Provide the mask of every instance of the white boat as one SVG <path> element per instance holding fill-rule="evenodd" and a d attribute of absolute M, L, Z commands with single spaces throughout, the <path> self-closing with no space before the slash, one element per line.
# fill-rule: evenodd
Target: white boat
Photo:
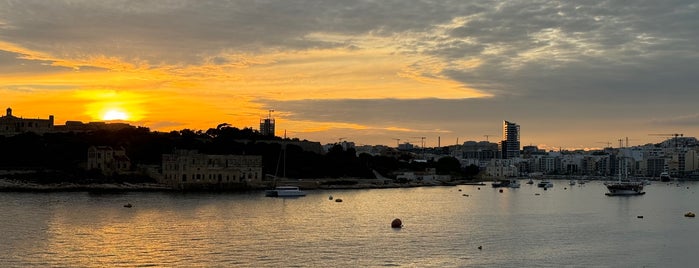
<path fill-rule="evenodd" d="M 537 187 L 545 188 L 549 188 L 553 187 L 553 183 L 551 181 L 545 180 L 543 180 L 537 184 Z"/>
<path fill-rule="evenodd" d="M 528 184 L 533 184 L 534 183 L 532 179 L 531 178 L 525 183 Z"/>
<path fill-rule="evenodd" d="M 296 197 L 305 196 L 306 192 L 300 190 L 299 187 L 295 186 L 278 186 L 273 189 L 265 191 L 265 196 L 272 197 Z"/>
<path fill-rule="evenodd" d="M 520 188 L 520 184 L 518 180 L 514 179 L 512 180 L 510 180 L 510 182 L 508 186 L 508 187 L 513 188 Z"/>
<path fill-rule="evenodd" d="M 571 179 L 569 183 L 569 185 L 574 186 L 576 183 L 576 181 Z"/>

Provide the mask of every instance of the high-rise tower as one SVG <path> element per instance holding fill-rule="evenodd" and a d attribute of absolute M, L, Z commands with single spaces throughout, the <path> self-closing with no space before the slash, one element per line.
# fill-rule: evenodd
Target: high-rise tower
<path fill-rule="evenodd" d="M 274 110 L 269 110 L 269 114 L 267 118 L 263 119 L 260 120 L 260 134 L 264 136 L 268 136 L 273 137 L 275 136 L 275 121 L 272 117 L 271 115 Z"/>
<path fill-rule="evenodd" d="M 503 137 L 499 147 L 500 147 L 501 155 L 503 159 L 515 158 L 520 156 L 520 126 L 515 123 L 507 121 L 503 121 Z"/>

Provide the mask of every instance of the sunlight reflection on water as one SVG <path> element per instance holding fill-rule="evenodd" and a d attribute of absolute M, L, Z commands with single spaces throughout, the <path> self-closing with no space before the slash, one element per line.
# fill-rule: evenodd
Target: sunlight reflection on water
<path fill-rule="evenodd" d="M 3 233 L 0 262 L 4 266 L 136 267 L 163 266 L 311 267 L 316 266 L 408 266 L 431 267 L 492 266 L 504 267 L 617 266 L 687 266 L 694 257 L 687 249 L 699 247 L 698 221 L 682 217 L 685 211 L 698 211 L 699 199 L 693 189 L 699 184 L 687 183 L 690 189 L 659 184 L 647 187 L 647 195 L 635 197 L 606 197 L 601 183 L 593 182 L 581 187 L 555 187 L 546 191 L 527 184 L 519 189 L 506 189 L 502 194 L 486 185 L 479 190 L 474 186 L 440 187 L 370 190 L 335 190 L 313 191 L 303 198 L 265 198 L 262 193 L 220 194 L 127 193 L 121 194 L 55 193 L 0 193 L 0 201 L 7 205 L 0 214 L 0 229 Z M 395 218 L 402 218 L 404 229 L 391 229 L 389 223 Z M 341 203 L 328 200 L 329 195 L 344 199 Z M 126 203 L 134 204 L 134 208 L 123 208 Z"/>

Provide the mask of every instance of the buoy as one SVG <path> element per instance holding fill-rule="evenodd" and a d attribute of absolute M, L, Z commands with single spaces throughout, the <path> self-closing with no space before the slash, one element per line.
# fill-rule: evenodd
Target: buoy
<path fill-rule="evenodd" d="M 539 193 L 535 193 L 536 197 L 537 196 L 541 195 Z"/>
<path fill-rule="evenodd" d="M 333 196 L 331 194 L 329 197 L 329 200 L 333 200 Z"/>
<path fill-rule="evenodd" d="M 644 218 L 644 216 L 640 215 L 636 217 L 640 219 Z"/>
<path fill-rule="evenodd" d="M 547 187 L 544 187 L 543 190 L 547 190 Z"/>
<path fill-rule="evenodd" d="M 334 200 L 336 201 L 334 202 L 343 202 L 343 200 L 339 198 Z"/>
<path fill-rule="evenodd" d="M 503 190 L 501 189 L 498 191 L 501 193 L 503 193 Z"/>
<path fill-rule="evenodd" d="M 394 219 L 391 223 L 391 227 L 394 228 L 402 228 L 402 221 L 399 219 L 398 218 Z"/>
<path fill-rule="evenodd" d="M 133 207 L 132 206 L 132 204 L 128 203 L 129 204 L 125 204 L 124 207 L 129 208 Z"/>
<path fill-rule="evenodd" d="M 695 217 L 695 214 L 692 212 L 688 212 L 683 216 L 688 217 Z"/>
<path fill-rule="evenodd" d="M 482 188 L 479 187 L 476 189 L 480 190 Z"/>
<path fill-rule="evenodd" d="M 468 194 L 464 194 L 461 196 L 469 197 L 469 195 Z"/>
<path fill-rule="evenodd" d="M 481 250 L 482 250 L 482 246 L 478 246 L 478 249 Z"/>
<path fill-rule="evenodd" d="M 564 187 L 564 190 L 567 190 L 567 187 Z"/>
<path fill-rule="evenodd" d="M 458 189 L 458 191 L 462 191 L 462 189 Z"/>

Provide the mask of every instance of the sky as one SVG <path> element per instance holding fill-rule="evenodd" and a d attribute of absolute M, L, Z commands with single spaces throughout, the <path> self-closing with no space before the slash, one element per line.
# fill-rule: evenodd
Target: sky
<path fill-rule="evenodd" d="M 161 131 L 189 129 L 206 130 L 222 123 L 258 129 L 260 120 L 270 115 L 276 119 L 276 135 L 329 143 L 348 140 L 360 145 L 411 143 L 430 147 L 450 145 L 467 141 L 500 141 L 504 119 L 521 125 L 521 143 L 547 149 L 578 149 L 617 146 L 622 138 L 631 145 L 661 142 L 668 137 L 649 134 L 676 134 L 699 136 L 699 1 L 565 1 L 531 0 L 516 1 L 424 0 L 318 0 L 215 1 L 197 0 L 115 1 L 75 0 L 0 0 L 0 106 L 12 107 L 14 116 L 42 119 L 54 114 L 58 126 L 69 120 L 84 121 L 119 120 Z"/>

